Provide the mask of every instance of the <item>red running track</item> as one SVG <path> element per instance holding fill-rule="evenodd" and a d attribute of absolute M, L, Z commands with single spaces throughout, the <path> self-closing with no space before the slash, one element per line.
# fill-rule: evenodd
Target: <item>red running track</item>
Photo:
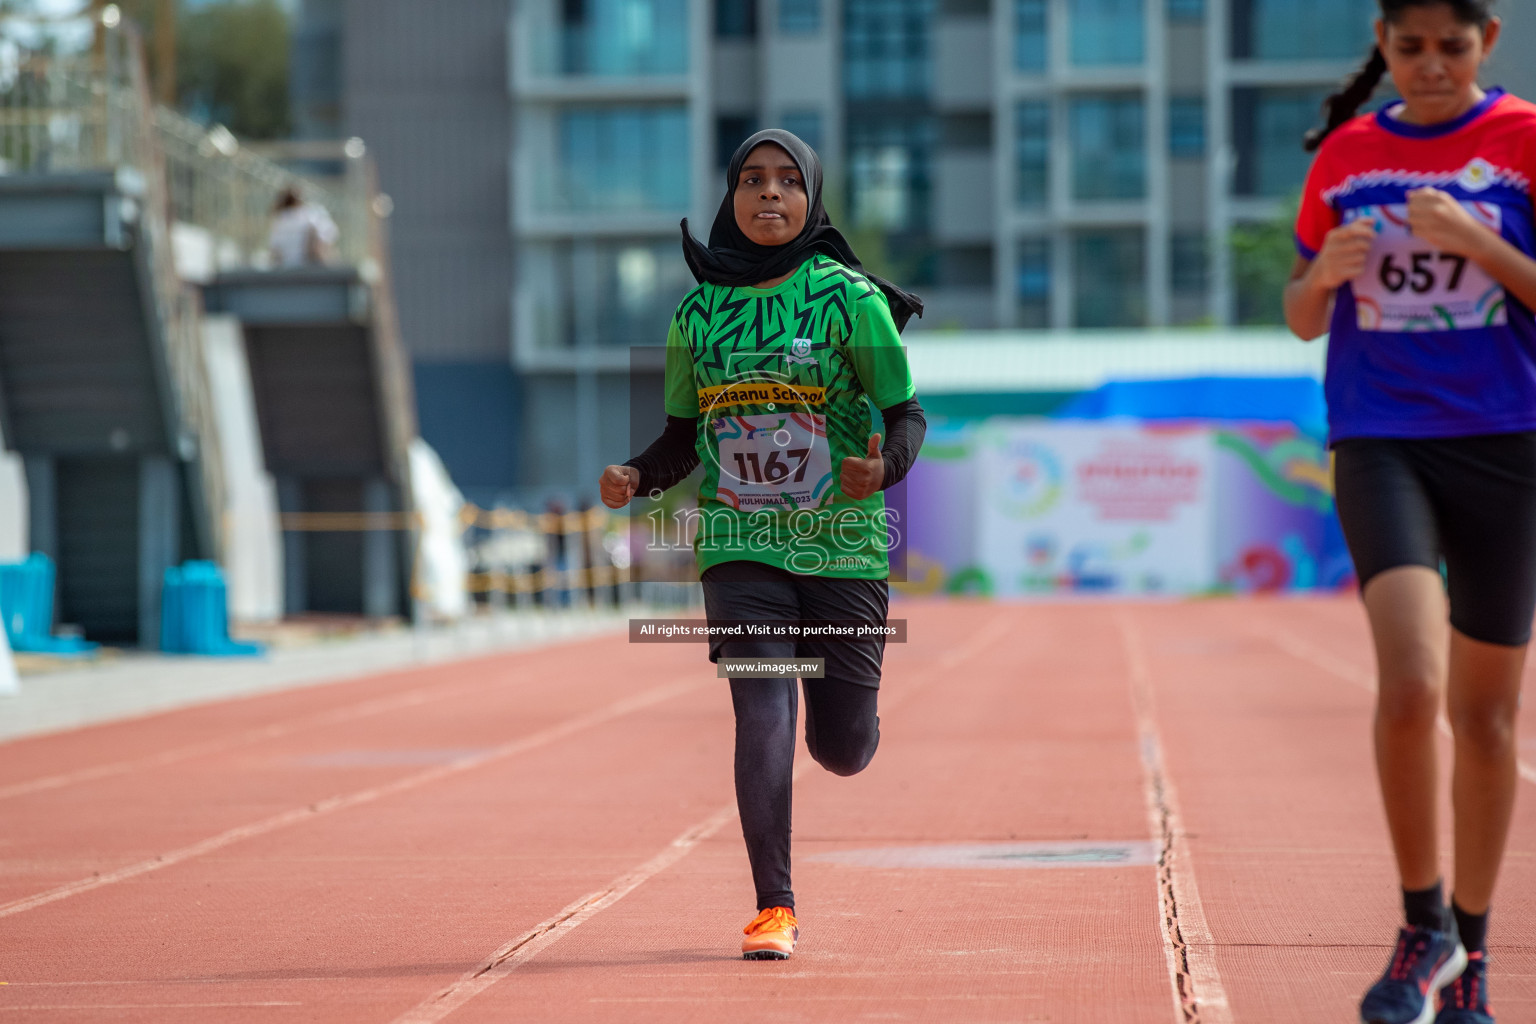
<path fill-rule="evenodd" d="M 900 604 L 912 641 L 888 652 L 880 754 L 862 776 L 836 779 L 801 757 L 794 847 L 803 942 L 787 964 L 738 960 L 739 930 L 755 909 L 732 799 L 730 702 L 697 645 L 630 646 L 619 636 L 227 702 L 0 746 L 0 1022 L 565 1022 L 876 1021 L 1269 1024 L 1355 1020 L 1354 1001 L 1385 962 L 1396 919 L 1395 879 L 1370 758 L 1371 661 L 1362 615 L 1354 600 L 1042 605 Z M 1493 920 L 1494 993 L 1502 1024 L 1536 1022 L 1536 749 L 1526 743 L 1526 778 Z M 988 867 L 904 849 L 1040 841 L 1074 844 L 1099 860 L 993 859 Z"/>

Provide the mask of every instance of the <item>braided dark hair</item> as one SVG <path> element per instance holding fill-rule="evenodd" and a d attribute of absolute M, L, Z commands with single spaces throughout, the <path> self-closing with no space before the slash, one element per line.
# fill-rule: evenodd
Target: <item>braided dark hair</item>
<path fill-rule="evenodd" d="M 1379 47 L 1373 45 L 1371 52 L 1365 63 L 1345 81 L 1341 89 L 1328 97 L 1322 106 L 1327 120 L 1323 127 L 1313 129 L 1304 136 L 1303 147 L 1308 152 L 1316 151 L 1327 136 L 1355 116 L 1361 106 L 1369 100 L 1387 71 L 1387 63 Z M 1485 28 L 1493 17 L 1492 8 L 1495 0 L 1378 0 L 1382 18 L 1389 23 L 1394 22 L 1406 8 L 1444 4 L 1451 7 L 1459 22 Z"/>

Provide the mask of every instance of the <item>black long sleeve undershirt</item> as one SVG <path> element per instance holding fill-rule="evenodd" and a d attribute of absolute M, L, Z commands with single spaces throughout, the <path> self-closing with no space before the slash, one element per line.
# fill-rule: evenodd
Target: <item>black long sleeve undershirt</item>
<path fill-rule="evenodd" d="M 646 450 L 623 464 L 640 470 L 640 480 L 636 488 L 636 495 L 648 495 L 653 491 L 665 491 L 688 477 L 701 462 L 696 452 L 697 430 L 697 417 L 684 417 L 669 415 L 663 432 Z"/>
<path fill-rule="evenodd" d="M 668 416 L 664 431 L 645 451 L 624 463 L 641 471 L 636 493 L 642 495 L 655 491 L 664 491 L 688 477 L 700 462 L 697 452 L 697 417 Z M 882 490 L 888 489 L 905 478 L 915 461 L 926 435 L 926 418 L 916 397 L 881 410 L 885 431 L 881 452 L 884 469 Z"/>
<path fill-rule="evenodd" d="M 889 489 L 906 477 L 915 461 L 924 441 L 926 432 L 926 418 L 916 396 L 881 411 L 885 429 L 885 435 L 880 449 L 884 466 L 884 473 L 881 490 Z"/>

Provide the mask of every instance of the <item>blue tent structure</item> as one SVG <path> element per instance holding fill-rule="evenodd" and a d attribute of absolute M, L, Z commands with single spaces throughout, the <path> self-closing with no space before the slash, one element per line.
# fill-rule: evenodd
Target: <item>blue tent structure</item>
<path fill-rule="evenodd" d="M 1055 418 L 1100 419 L 1119 417 L 1161 421 L 1186 420 L 1213 422 L 1288 422 L 1317 437 L 1326 432 L 1326 407 L 1321 383 L 1312 377 L 1202 377 L 1166 380 L 1112 381 L 1070 398 L 1052 414 Z"/>

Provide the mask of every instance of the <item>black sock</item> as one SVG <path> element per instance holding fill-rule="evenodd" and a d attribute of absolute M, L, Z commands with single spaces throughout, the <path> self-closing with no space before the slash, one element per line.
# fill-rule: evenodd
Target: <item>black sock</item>
<path fill-rule="evenodd" d="M 1457 905 L 1453 896 L 1451 903 L 1451 909 L 1459 930 L 1461 941 L 1469 953 L 1485 951 L 1488 916 L 1488 911 L 1475 916 L 1463 910 Z"/>
<path fill-rule="evenodd" d="M 1431 888 L 1415 891 L 1403 888 L 1403 902 L 1407 924 L 1411 928 L 1426 928 L 1436 930 L 1446 930 L 1446 910 L 1441 881 L 1437 881 Z"/>

